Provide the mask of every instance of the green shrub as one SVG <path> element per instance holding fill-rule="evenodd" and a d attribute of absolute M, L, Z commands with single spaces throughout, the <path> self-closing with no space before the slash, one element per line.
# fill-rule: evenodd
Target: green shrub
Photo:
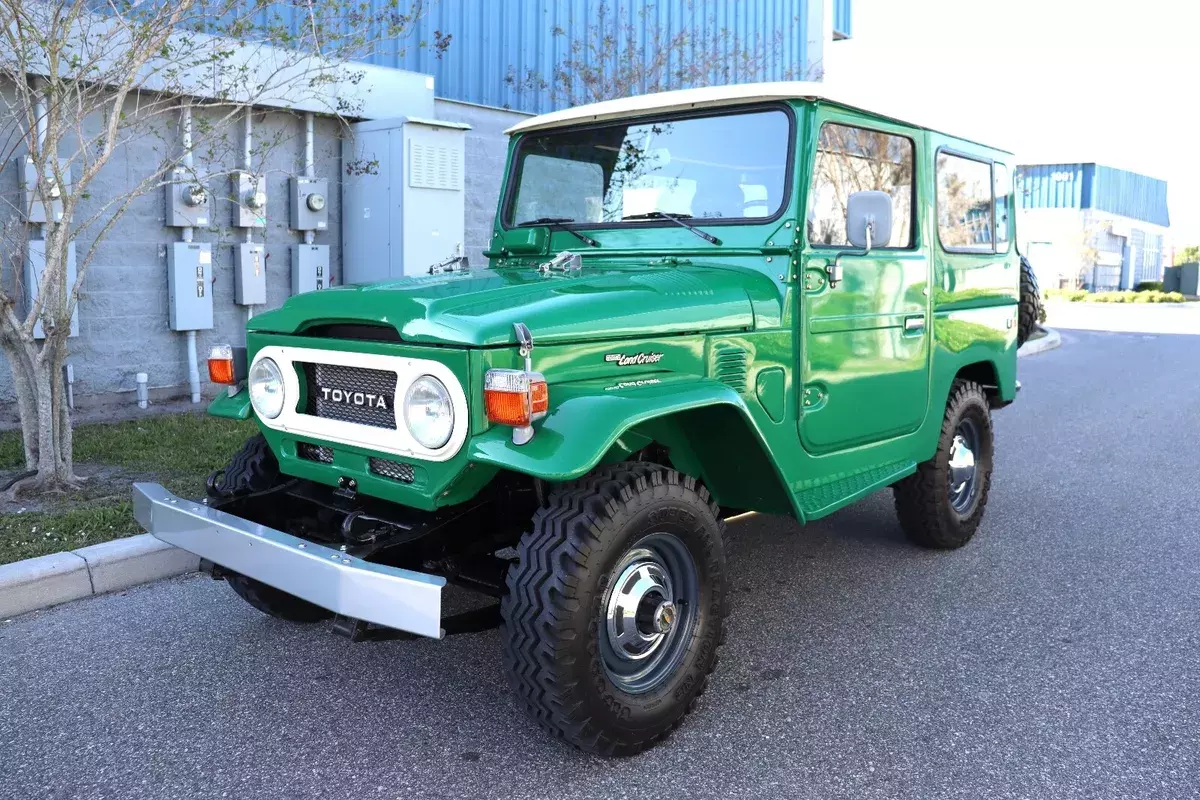
<path fill-rule="evenodd" d="M 1142 281 L 1137 284 L 1135 288 L 1135 292 L 1145 292 L 1156 291 L 1161 292 L 1163 288 L 1163 284 L 1162 281 Z"/>
<path fill-rule="evenodd" d="M 1085 290 L 1059 289 L 1045 289 L 1043 292 L 1043 298 L 1048 300 L 1053 299 L 1063 300 L 1069 302 L 1077 302 L 1085 300 L 1090 294 Z"/>
<path fill-rule="evenodd" d="M 1178 292 L 1164 292 L 1160 290 L 1128 291 L 1112 291 L 1091 293 L 1085 290 L 1053 289 L 1043 290 L 1043 297 L 1048 300 L 1053 299 L 1072 302 L 1113 303 L 1117 304 L 1132 303 L 1178 303 L 1183 302 L 1187 299 Z"/>

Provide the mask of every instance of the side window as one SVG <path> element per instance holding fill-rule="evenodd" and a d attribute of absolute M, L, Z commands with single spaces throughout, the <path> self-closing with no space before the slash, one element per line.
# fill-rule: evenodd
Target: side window
<path fill-rule="evenodd" d="M 882 132 L 830 123 L 822 125 L 815 161 L 807 224 L 809 242 L 815 246 L 849 246 L 846 230 L 846 209 L 849 195 L 857 191 L 874 190 L 886 192 L 892 198 L 893 214 L 892 237 L 885 247 L 906 248 L 913 244 L 912 201 L 914 146 L 911 139 Z"/>
<path fill-rule="evenodd" d="M 1008 251 L 1012 231 L 1010 200 L 1013 188 L 1011 176 L 1007 165 L 996 161 L 993 166 L 994 177 L 995 211 L 995 243 L 997 252 L 1003 253 Z"/>
<path fill-rule="evenodd" d="M 936 170 L 938 231 L 944 249 L 974 252 L 994 252 L 994 221 L 993 184 L 991 164 L 943 152 L 938 154 Z"/>

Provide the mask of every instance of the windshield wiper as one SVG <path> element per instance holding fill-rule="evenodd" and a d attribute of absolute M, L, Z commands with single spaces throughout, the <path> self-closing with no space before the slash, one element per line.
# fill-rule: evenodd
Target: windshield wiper
<path fill-rule="evenodd" d="M 622 217 L 622 221 L 666 219 L 690 230 L 698 236 L 715 245 L 722 245 L 721 240 L 684 220 L 692 218 L 692 214 L 676 214 L 659 211 L 655 211 L 631 215 Z"/>
<path fill-rule="evenodd" d="M 592 247 L 600 247 L 599 242 L 572 228 L 565 227 L 567 223 L 571 223 L 577 221 L 571 218 L 559 217 L 541 217 L 535 219 L 527 220 L 517 223 L 515 227 L 538 226 L 545 226 L 563 230 L 571 234 L 586 244 Z"/>

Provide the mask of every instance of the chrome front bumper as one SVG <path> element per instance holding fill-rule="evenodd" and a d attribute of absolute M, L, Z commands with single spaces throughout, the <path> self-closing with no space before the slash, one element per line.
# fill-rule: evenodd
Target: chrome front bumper
<path fill-rule="evenodd" d="M 224 567 L 346 617 L 430 637 L 441 638 L 441 594 L 446 582 L 442 577 L 372 563 L 325 546 L 305 540 L 204 505 L 176 497 L 158 484 L 135 483 L 133 487 L 134 515 L 138 522 L 155 537 Z"/>

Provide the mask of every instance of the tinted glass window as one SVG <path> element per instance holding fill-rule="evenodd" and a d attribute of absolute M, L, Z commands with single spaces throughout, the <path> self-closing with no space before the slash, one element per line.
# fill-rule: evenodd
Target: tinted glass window
<path fill-rule="evenodd" d="M 705 219 L 759 219 L 773 216 L 781 209 L 785 194 L 790 133 L 789 116 L 782 109 L 635 124 L 626 123 L 529 135 L 522 140 L 517 156 L 516 185 L 504 217 L 509 225 L 543 217 L 563 218 L 586 223 L 618 222 L 634 216 L 663 212 Z"/>
<path fill-rule="evenodd" d="M 1013 187 L 1010 172 L 1005 164 L 997 162 L 994 164 L 995 202 L 996 220 L 995 229 L 996 252 L 1007 252 L 1011 235 L 1011 196 Z"/>
<path fill-rule="evenodd" d="M 848 196 L 856 191 L 873 190 L 886 192 L 892 198 L 893 216 L 892 236 L 886 246 L 896 248 L 910 247 L 913 241 L 911 208 L 914 154 L 913 142 L 908 138 L 860 128 L 827 123 L 821 129 L 809 202 L 808 223 L 808 240 L 816 246 L 846 246 L 850 244 L 846 234 L 846 216 Z"/>
<path fill-rule="evenodd" d="M 938 154 L 936 170 L 938 224 L 941 243 L 946 249 L 993 252 L 993 185 L 991 164 L 944 153 Z"/>

